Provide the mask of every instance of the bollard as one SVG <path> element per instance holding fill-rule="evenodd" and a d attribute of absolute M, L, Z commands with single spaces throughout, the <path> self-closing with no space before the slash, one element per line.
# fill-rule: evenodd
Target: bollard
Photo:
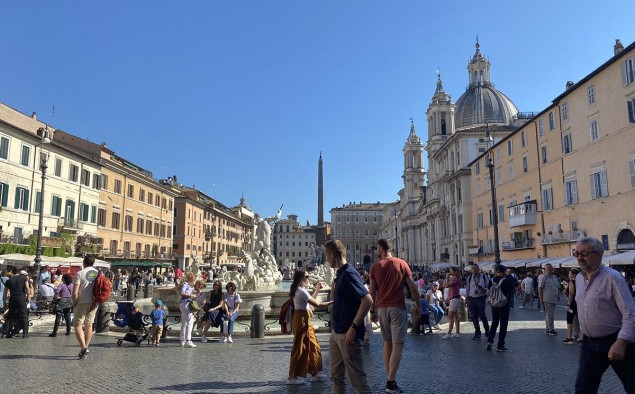
<path fill-rule="evenodd" d="M 135 299 L 134 294 L 135 290 L 134 289 L 134 285 L 130 284 L 129 284 L 127 289 L 126 296 L 126 300 L 129 301 L 134 301 Z"/>
<path fill-rule="evenodd" d="M 265 323 L 265 316 L 264 307 L 260 304 L 256 304 L 252 306 L 251 315 L 251 338 L 256 338 L 261 339 L 265 337 L 264 329 Z"/>
<path fill-rule="evenodd" d="M 459 321 L 462 322 L 467 322 L 468 320 L 468 313 L 466 305 L 465 298 L 461 296 L 461 302 L 458 313 L 459 315 Z"/>
<path fill-rule="evenodd" d="M 97 307 L 95 323 L 95 333 L 102 333 L 109 332 L 110 321 L 111 319 L 110 304 L 107 302 L 100 304 Z"/>

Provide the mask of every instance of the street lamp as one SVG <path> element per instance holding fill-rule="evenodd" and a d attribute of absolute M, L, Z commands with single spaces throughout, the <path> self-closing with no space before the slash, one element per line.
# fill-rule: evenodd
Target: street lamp
<path fill-rule="evenodd" d="M 34 261 L 35 278 L 36 277 L 34 288 L 34 292 L 36 292 L 39 284 L 41 271 L 42 234 L 43 228 L 44 197 L 45 186 L 48 157 L 48 153 L 43 153 L 44 147 L 42 146 L 40 155 L 41 187 L 39 205 L 40 209 L 39 214 L 37 239 L 36 250 Z M 50 144 L 51 140 L 49 137 L 50 133 L 49 132 L 48 125 L 44 128 L 39 128 L 38 132 L 41 136 L 41 140 L 42 144 Z"/>
<path fill-rule="evenodd" d="M 395 234 L 395 246 L 394 251 L 395 253 L 395 257 L 398 257 L 398 226 L 397 228 L 398 222 L 398 215 L 395 215 L 395 228 L 394 226 Z"/>
<path fill-rule="evenodd" d="M 489 170 L 490 184 L 492 203 L 492 214 L 494 234 L 494 252 L 495 258 L 494 262 L 498 265 L 501 263 L 499 241 L 498 226 L 497 203 L 495 187 L 494 172 L 493 154 L 492 150 L 493 144 L 493 138 L 491 135 L 490 129 L 488 124 L 486 124 L 487 129 L 486 131 L 486 135 L 488 142 L 488 146 L 491 142 L 491 146 L 489 146 L 488 155 L 488 162 L 487 166 Z"/>

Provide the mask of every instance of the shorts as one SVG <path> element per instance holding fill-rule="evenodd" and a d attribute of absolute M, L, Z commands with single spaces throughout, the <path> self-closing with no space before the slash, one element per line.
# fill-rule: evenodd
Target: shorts
<path fill-rule="evenodd" d="M 459 308 L 461 305 L 462 301 L 460 297 L 458 297 L 450 300 L 449 307 L 449 311 L 452 312 L 458 312 Z"/>
<path fill-rule="evenodd" d="M 407 321 L 407 313 L 405 309 L 394 307 L 388 307 L 384 308 L 378 308 L 378 323 L 379 321 L 383 341 L 392 341 L 393 343 L 404 344 L 406 339 L 408 322 Z"/>
<path fill-rule="evenodd" d="M 75 326 L 89 324 L 93 324 L 95 319 L 96 313 L 98 308 L 96 307 L 91 311 L 89 311 L 91 303 L 81 303 L 83 304 L 78 304 L 74 307 L 73 312 L 74 316 L 73 321 L 73 325 Z"/>

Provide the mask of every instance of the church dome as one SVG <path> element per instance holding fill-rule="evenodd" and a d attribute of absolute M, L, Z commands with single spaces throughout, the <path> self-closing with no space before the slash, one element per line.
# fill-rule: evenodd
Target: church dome
<path fill-rule="evenodd" d="M 513 102 L 505 95 L 494 87 L 490 80 L 490 62 L 480 53 L 480 46 L 477 40 L 476 47 L 476 52 L 468 65 L 468 70 L 470 83 L 465 93 L 456 101 L 455 118 L 455 129 L 461 129 L 481 125 L 486 123 L 493 124 L 510 125 L 516 118 L 519 111 Z"/>

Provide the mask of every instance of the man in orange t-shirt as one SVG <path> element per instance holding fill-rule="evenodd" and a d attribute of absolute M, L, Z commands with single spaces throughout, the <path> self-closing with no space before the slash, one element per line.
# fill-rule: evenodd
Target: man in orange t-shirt
<path fill-rule="evenodd" d="M 375 301 L 371 313 L 371 319 L 375 322 L 379 321 L 383 341 L 384 359 L 387 375 L 386 393 L 403 393 L 396 384 L 396 376 L 401 358 L 407 332 L 408 320 L 404 292 L 404 283 L 409 287 L 413 300 L 413 315 L 420 315 L 420 299 L 418 290 L 411 277 L 411 270 L 405 261 L 392 256 L 390 240 L 381 239 L 376 243 L 379 260 L 372 265 L 370 271 L 370 294 Z"/>

